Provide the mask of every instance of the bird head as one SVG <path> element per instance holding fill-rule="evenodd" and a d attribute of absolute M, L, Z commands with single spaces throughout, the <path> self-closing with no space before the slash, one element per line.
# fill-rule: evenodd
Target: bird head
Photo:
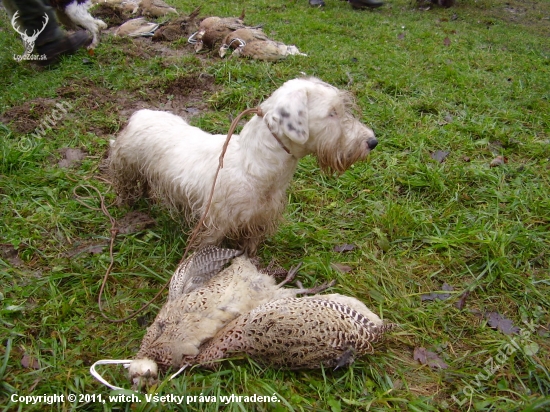
<path fill-rule="evenodd" d="M 219 51 L 219 55 L 222 59 L 226 54 L 228 49 L 229 49 L 229 45 L 225 44 L 224 44 L 220 47 Z"/>

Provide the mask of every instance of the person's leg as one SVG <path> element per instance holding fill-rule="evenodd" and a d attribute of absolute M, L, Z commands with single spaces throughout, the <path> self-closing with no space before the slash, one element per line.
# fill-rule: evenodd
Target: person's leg
<path fill-rule="evenodd" d="M 352 8 L 356 9 L 371 8 L 376 8 L 381 6 L 384 4 L 383 1 L 379 0 L 348 0 L 348 1 L 352 7 Z"/>
<path fill-rule="evenodd" d="M 321 7 L 325 6 L 325 2 L 322 0 L 309 0 L 309 5 L 315 7 Z"/>

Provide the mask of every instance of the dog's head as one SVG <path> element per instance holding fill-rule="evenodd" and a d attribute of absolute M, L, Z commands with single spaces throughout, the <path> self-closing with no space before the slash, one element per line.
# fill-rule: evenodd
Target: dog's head
<path fill-rule="evenodd" d="M 353 114 L 355 106 L 350 94 L 313 77 L 289 80 L 271 95 L 261 106 L 265 120 L 272 133 L 278 137 L 290 150 L 295 157 L 302 157 L 311 153 L 317 156 L 320 167 L 326 171 L 343 172 L 357 161 L 363 160 L 378 143 L 372 130 L 360 122 Z"/>

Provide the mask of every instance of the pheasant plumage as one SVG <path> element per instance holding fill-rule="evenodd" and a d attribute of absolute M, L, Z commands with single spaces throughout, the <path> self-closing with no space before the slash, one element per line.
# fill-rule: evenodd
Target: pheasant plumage
<path fill-rule="evenodd" d="M 210 48 L 214 46 L 217 43 L 223 41 L 224 38 L 233 31 L 245 27 L 243 20 L 244 16 L 238 17 L 230 17 L 222 18 L 215 16 L 208 17 L 201 21 L 198 32 L 190 38 L 190 41 L 195 43 L 194 47 L 196 52 L 201 51 L 205 45 Z"/>
<path fill-rule="evenodd" d="M 223 40 L 223 42 L 219 50 L 220 57 L 224 57 L 228 49 L 234 49 L 238 47 L 241 47 L 250 42 L 258 40 L 269 40 L 267 36 L 261 28 L 240 28 L 228 34 Z"/>
<path fill-rule="evenodd" d="M 129 20 L 124 23 L 115 30 L 114 35 L 124 37 L 124 36 L 133 37 L 151 37 L 159 26 L 158 24 L 153 22 L 149 22 L 143 17 L 133 19 Z"/>
<path fill-rule="evenodd" d="M 172 20 L 162 24 L 152 37 L 152 41 L 175 41 L 182 37 L 186 37 L 197 31 L 198 27 L 196 20 L 200 11 L 200 5 L 187 16 L 178 17 Z"/>
<path fill-rule="evenodd" d="M 361 356 L 373 352 L 372 344 L 380 339 L 385 332 L 394 328 L 395 324 L 385 323 L 357 299 L 337 294 L 329 294 L 297 298 L 291 297 L 268 302 L 237 318 L 224 327 L 214 338 L 202 346 L 198 356 L 184 358 L 183 365 L 199 364 L 208 367 L 214 366 L 214 361 L 235 355 L 245 354 L 262 364 L 281 368 L 296 369 L 327 367 L 339 367 L 351 364 L 356 356 Z"/>
<path fill-rule="evenodd" d="M 168 299 L 147 331 L 135 360 L 130 365 L 129 372 L 133 381 L 137 380 L 153 369 L 143 364 L 150 365 L 152 361 L 162 368 L 179 367 L 184 357 L 198 355 L 200 346 L 209 339 L 213 338 L 220 329 L 234 319 L 269 301 L 291 297 L 306 293 L 317 293 L 331 285 L 324 285 L 311 289 L 281 288 L 294 277 L 295 271 L 291 271 L 283 282 L 276 284 L 274 278 L 259 271 L 249 259 L 244 257 L 235 257 L 230 266 L 221 271 L 223 265 L 242 252 L 214 247 L 208 247 L 195 253 L 178 267 L 171 281 Z"/>
<path fill-rule="evenodd" d="M 240 47 L 236 48 L 232 54 L 232 57 L 243 57 L 265 61 L 276 61 L 284 59 L 290 55 L 295 55 L 308 56 L 305 54 L 300 52 L 296 46 L 292 45 L 288 45 L 271 40 L 258 40 L 246 44 Z"/>
<path fill-rule="evenodd" d="M 159 0 L 141 0 L 140 7 L 142 15 L 150 17 L 161 17 L 173 13 L 178 14 L 177 10 L 164 2 L 165 1 Z"/>
<path fill-rule="evenodd" d="M 177 267 L 174 274 L 171 279 L 169 289 L 169 295 L 168 299 L 171 300 L 184 295 L 206 284 L 210 279 L 221 271 L 224 266 L 234 258 L 242 254 L 242 251 L 231 249 L 225 249 L 212 246 L 207 246 L 194 253 L 191 258 L 187 259 Z"/>

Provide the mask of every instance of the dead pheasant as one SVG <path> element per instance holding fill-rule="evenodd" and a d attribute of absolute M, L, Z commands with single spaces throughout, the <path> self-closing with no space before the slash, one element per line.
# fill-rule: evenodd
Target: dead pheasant
<path fill-rule="evenodd" d="M 178 14 L 177 10 L 164 2 L 165 1 L 159 0 L 141 0 L 139 8 L 143 16 L 154 17 L 161 17 L 171 13 Z"/>
<path fill-rule="evenodd" d="M 168 300 L 173 300 L 195 290 L 200 287 L 205 285 L 208 281 L 222 270 L 224 266 L 234 258 L 243 254 L 243 252 L 239 250 L 218 248 L 214 246 L 207 246 L 196 252 L 177 267 L 170 281 Z"/>
<path fill-rule="evenodd" d="M 139 3 L 124 2 L 100 1 L 96 0 L 96 5 L 93 9 L 93 16 L 102 20 L 107 23 L 109 27 L 118 26 L 130 19 L 134 16 L 139 6 Z"/>
<path fill-rule="evenodd" d="M 242 47 L 248 43 L 253 41 L 260 40 L 269 40 L 267 36 L 261 28 L 242 28 L 234 31 L 228 34 L 223 40 L 223 42 L 219 50 L 220 57 L 224 57 L 228 49 L 235 49 L 238 47 Z"/>
<path fill-rule="evenodd" d="M 201 347 L 199 356 L 183 358 L 183 366 L 197 364 L 208 367 L 213 367 L 215 361 L 231 356 L 245 354 L 260 363 L 280 368 L 296 369 L 326 367 L 341 367 L 351 364 L 355 358 L 373 352 L 372 344 L 380 339 L 386 331 L 393 329 L 396 325 L 384 322 L 357 299 L 337 294 L 331 294 L 297 298 L 291 297 L 268 302 L 237 318 L 224 327 L 216 336 Z"/>
<path fill-rule="evenodd" d="M 114 33 L 115 36 L 141 37 L 152 37 L 159 25 L 156 23 L 147 21 L 142 17 L 127 21 L 117 28 Z"/>
<path fill-rule="evenodd" d="M 152 38 L 152 41 L 174 41 L 182 37 L 186 37 L 197 31 L 197 27 L 196 19 L 200 11 L 200 7 L 197 7 L 189 16 L 179 17 L 163 24 L 158 28 Z"/>
<path fill-rule="evenodd" d="M 171 281 L 168 300 L 158 314 L 154 322 L 148 329 L 135 360 L 131 362 L 129 369 L 130 379 L 138 386 L 157 377 L 157 365 L 164 369 L 181 366 L 184 357 L 197 355 L 202 344 L 216 335 L 221 328 L 234 319 L 269 301 L 292 297 L 306 293 L 317 293 L 331 285 L 324 285 L 311 289 L 301 289 L 281 288 L 284 284 L 293 279 L 296 271 L 290 271 L 286 279 L 280 284 L 276 284 L 273 278 L 260 272 L 248 258 L 237 257 L 241 252 L 229 249 L 210 247 L 193 255 L 178 267 Z M 234 257 L 230 266 L 220 272 L 223 265 Z"/>
<path fill-rule="evenodd" d="M 269 61 L 276 61 L 284 59 L 290 55 L 295 55 L 308 56 L 305 54 L 300 52 L 296 46 L 292 45 L 286 45 L 282 43 L 271 40 L 258 40 L 246 44 L 242 47 L 238 47 L 233 53 L 232 56 L 239 57 L 244 57 L 258 60 Z"/>
<path fill-rule="evenodd" d="M 202 50 L 204 46 L 213 47 L 217 42 L 221 42 L 230 33 L 238 29 L 246 27 L 244 24 L 244 10 L 240 17 L 233 17 L 221 18 L 216 16 L 208 17 L 201 21 L 198 31 L 189 37 L 188 41 L 193 44 L 196 52 L 198 52 Z"/>

